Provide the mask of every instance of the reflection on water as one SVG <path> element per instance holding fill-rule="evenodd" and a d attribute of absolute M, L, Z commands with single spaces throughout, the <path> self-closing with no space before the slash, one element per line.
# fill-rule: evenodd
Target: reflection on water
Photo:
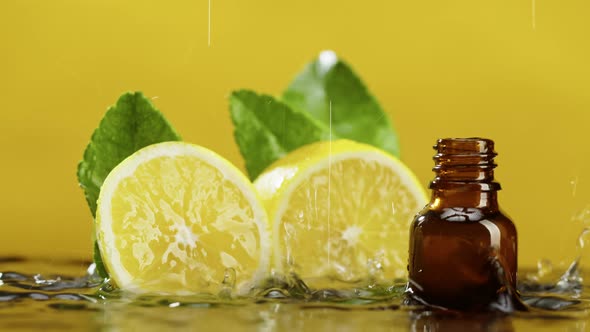
<path fill-rule="evenodd" d="M 88 261 L 26 260 L 15 258 L 0 258 L 0 330 L 53 330 L 82 329 L 123 331 L 127 330 L 156 331 L 171 328 L 190 330 L 205 328 L 210 330 L 277 331 L 329 330 L 350 331 L 356 330 L 389 331 L 555 331 L 584 331 L 587 325 L 590 296 L 582 286 L 579 270 L 573 265 L 561 279 L 545 266 L 536 273 L 528 273 L 519 286 L 523 301 L 533 308 L 528 312 L 520 312 L 510 315 L 496 313 L 482 314 L 466 314 L 428 310 L 424 307 L 403 305 L 403 283 L 388 285 L 351 286 L 348 290 L 311 290 L 295 277 L 270 283 L 250 298 L 232 298 L 231 291 L 227 290 L 218 296 L 175 297 L 171 296 L 133 296 L 112 290 L 94 275 Z M 541 280 L 555 280 L 544 284 Z"/>
<path fill-rule="evenodd" d="M 410 314 L 410 321 L 411 326 L 410 331 L 439 331 L 443 332 L 458 331 L 485 332 L 504 332 L 515 331 L 510 317 L 506 315 L 492 313 L 486 314 L 456 314 L 456 315 L 425 311 L 417 314 Z"/>

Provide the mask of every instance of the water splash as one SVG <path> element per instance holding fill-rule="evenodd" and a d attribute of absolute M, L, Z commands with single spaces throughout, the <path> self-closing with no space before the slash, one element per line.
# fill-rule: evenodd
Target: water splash
<path fill-rule="evenodd" d="M 384 253 L 382 252 L 377 252 L 376 256 L 372 258 L 367 261 L 367 268 L 369 276 L 369 279 L 373 281 L 383 280 L 384 278 L 383 276 L 384 272 L 383 265 Z"/>
<path fill-rule="evenodd" d="M 357 326 L 365 329 L 377 325 L 381 328 L 394 326 L 410 331 L 423 331 L 428 328 L 438 331 L 453 331 L 460 330 L 505 331 L 514 318 L 548 318 L 554 319 L 576 317 L 587 309 L 584 304 L 589 297 L 583 293 L 579 300 L 565 297 L 524 295 L 528 304 L 538 308 L 548 309 L 552 311 L 522 313 L 516 316 L 509 316 L 490 313 L 467 315 L 455 312 L 433 310 L 422 306 L 411 306 L 403 305 L 405 282 L 401 280 L 383 284 L 368 280 L 349 284 L 341 288 L 312 289 L 295 274 L 284 276 L 276 274 L 257 287 L 246 297 L 226 296 L 221 292 L 215 295 L 173 296 L 128 294 L 103 281 L 96 275 L 92 266 L 81 276 L 76 276 L 75 271 L 83 272 L 85 268 L 79 264 L 68 269 L 54 265 L 55 271 L 65 272 L 56 276 L 50 273 L 30 274 L 15 271 L 38 271 L 35 264 L 14 263 L 6 264 L 0 258 L 0 307 L 7 315 L 0 323 L 0 329 L 17 324 L 28 326 L 31 316 L 45 315 L 44 323 L 65 330 L 64 321 L 73 326 L 79 320 L 81 324 L 96 323 L 97 329 L 130 326 L 135 324 L 154 329 L 201 326 L 205 320 L 226 327 L 232 324 L 236 327 L 252 324 L 258 328 L 266 327 L 272 330 L 281 330 L 296 325 L 302 327 L 303 322 L 310 320 L 342 328 Z M 235 286 L 235 271 L 228 269 L 224 276 L 224 287 L 229 290 Z M 378 256 L 366 265 L 378 274 L 380 270 Z M 21 312 L 20 316 L 8 312 Z M 498 278 L 503 278 L 500 268 Z M 23 317 L 24 311 L 31 314 Z M 317 330 L 319 325 L 313 325 Z"/>
<path fill-rule="evenodd" d="M 517 311 L 527 311 L 528 309 L 521 300 L 516 289 L 514 289 L 509 277 L 508 273 L 504 267 L 504 266 L 496 254 L 490 257 L 490 262 L 496 274 L 497 283 L 502 286 L 499 292 L 498 292 L 496 301 L 489 304 L 489 309 L 492 311 L 496 311 L 504 313 L 511 313 Z"/>
<path fill-rule="evenodd" d="M 540 259 L 537 263 L 537 274 L 542 278 L 551 275 L 553 272 L 553 265 L 551 261 L 547 259 Z"/>
<path fill-rule="evenodd" d="M 585 206 L 582 210 L 578 212 L 573 214 L 572 218 L 572 222 L 580 224 L 582 227 L 589 226 L 590 226 L 590 205 Z"/>
<path fill-rule="evenodd" d="M 484 268 L 490 273 L 489 277 L 485 279 L 485 285 L 491 284 L 497 291 L 476 301 L 468 302 L 458 299 L 452 306 L 444 307 L 431 303 L 427 297 L 423 297 L 413 292 L 412 288 L 408 288 L 407 293 L 407 299 L 403 302 L 408 305 L 423 305 L 432 310 L 450 312 L 493 312 L 507 314 L 517 312 L 525 312 L 529 310 L 526 305 L 522 302 L 511 280 L 513 280 L 495 249 L 491 249 L 488 258 L 488 265 Z M 410 281 L 415 285 L 414 281 Z"/>
<path fill-rule="evenodd" d="M 584 227 L 580 233 L 577 240 L 576 245 L 577 252 L 576 257 L 564 273 L 555 280 L 553 265 L 549 260 L 543 259 L 538 262 L 536 273 L 530 274 L 526 276 L 524 281 L 519 286 L 521 293 L 536 295 L 531 297 L 525 297 L 525 303 L 531 305 L 540 306 L 545 309 L 558 310 L 571 306 L 579 304 L 584 290 L 582 268 L 582 262 L 586 262 L 590 259 L 585 252 L 590 240 L 590 227 Z M 576 219 L 586 224 L 590 210 L 586 208 L 577 215 Z M 566 296 L 569 298 L 562 298 Z"/>
<path fill-rule="evenodd" d="M 236 272 L 234 268 L 227 268 L 224 272 L 224 278 L 222 282 L 221 287 L 219 294 L 219 297 L 223 299 L 231 299 L 236 283 Z"/>

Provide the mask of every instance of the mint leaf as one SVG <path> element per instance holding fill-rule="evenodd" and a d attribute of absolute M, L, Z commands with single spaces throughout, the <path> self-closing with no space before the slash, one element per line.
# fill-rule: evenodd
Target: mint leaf
<path fill-rule="evenodd" d="M 332 51 L 324 51 L 298 75 L 283 94 L 283 101 L 294 109 L 306 112 L 327 126 L 330 126 L 330 103 L 331 105 L 332 131 L 342 138 L 346 138 L 372 145 L 399 156 L 399 145 L 397 136 L 387 116 L 376 100 L 369 92 L 360 79 L 347 64 L 337 58 Z"/>
<path fill-rule="evenodd" d="M 110 107 L 94 132 L 88 145 L 85 150 L 83 160 L 78 164 L 77 174 L 80 185 L 84 192 L 87 202 L 94 218 L 96 213 L 97 201 L 101 187 L 106 177 L 114 167 L 127 157 L 136 151 L 148 145 L 166 141 L 177 141 L 182 139 L 164 117 L 141 92 L 123 94 L 114 106 Z M 106 277 L 107 273 L 101 258 L 97 243 L 95 240 L 93 257 L 96 264 L 97 270 L 102 277 Z"/>
<path fill-rule="evenodd" d="M 93 216 L 96 212 L 96 204 L 102 183 L 111 170 L 127 157 L 136 151 L 148 145 L 166 141 L 179 141 L 180 137 L 164 117 L 141 92 L 123 94 L 114 106 L 110 107 L 94 132 L 84 153 L 83 160 L 78 164 L 77 176 Z"/>
<path fill-rule="evenodd" d="M 235 127 L 235 138 L 246 164 L 246 169 L 251 180 L 255 179 L 269 165 L 289 152 L 307 144 L 322 140 L 328 140 L 330 136 L 328 127 L 320 123 L 307 114 L 293 110 L 284 103 L 268 95 L 259 95 L 254 92 L 246 90 L 240 90 L 232 93 L 230 97 L 230 114 Z"/>
<path fill-rule="evenodd" d="M 96 265 L 96 270 L 99 276 L 103 278 L 108 278 L 109 276 L 104 265 L 104 263 L 101 256 L 98 244 L 95 240 L 93 248 L 93 260 Z"/>

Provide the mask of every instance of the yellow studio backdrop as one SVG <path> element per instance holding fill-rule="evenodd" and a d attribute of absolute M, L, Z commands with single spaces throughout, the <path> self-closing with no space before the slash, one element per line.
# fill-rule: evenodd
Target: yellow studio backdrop
<path fill-rule="evenodd" d="M 108 106 L 113 104 L 122 92 L 141 89 L 167 117 L 187 141 L 211 148 L 243 168 L 243 163 L 233 139 L 227 98 L 231 89 L 246 88 L 278 95 L 302 66 L 322 50 L 332 49 L 350 63 L 388 112 L 401 138 L 402 158 L 414 171 L 425 186 L 432 177 L 432 146 L 438 137 L 484 136 L 496 140 L 499 155 L 497 177 L 505 189 L 500 194 L 500 203 L 518 226 L 520 238 L 520 266 L 533 266 L 543 257 L 563 266 L 575 257 L 577 237 L 584 225 L 584 209 L 590 205 L 590 42 L 590 4 L 584 0 L 417 1 L 253 0 L 211 0 L 209 18 L 209 1 L 3 0 L 0 4 L 0 182 L 0 255 L 90 258 L 92 218 L 75 177 L 76 166 L 91 135 Z"/>

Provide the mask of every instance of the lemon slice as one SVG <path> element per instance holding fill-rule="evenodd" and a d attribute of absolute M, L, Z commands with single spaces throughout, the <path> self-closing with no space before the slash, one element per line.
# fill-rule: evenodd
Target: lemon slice
<path fill-rule="evenodd" d="M 245 292 L 260 279 L 267 276 L 269 265 L 270 240 L 266 214 L 250 182 L 237 168 L 214 152 L 198 146 L 180 142 L 166 142 L 145 147 L 127 158 L 110 173 L 103 184 L 98 201 L 96 232 L 101 254 L 110 276 L 120 288 L 139 293 L 186 294 L 219 292 L 225 278 L 225 284 L 234 283 L 237 291 Z"/>
<path fill-rule="evenodd" d="M 398 159 L 372 146 L 345 140 L 316 143 L 302 147 L 270 166 L 254 183 L 266 207 L 273 230 L 273 268 L 280 273 L 295 273 L 312 287 L 335 287 L 335 281 L 354 282 L 370 279 L 391 280 L 405 276 L 409 243 L 409 227 L 413 217 L 427 202 L 425 191 L 411 171 Z"/>

